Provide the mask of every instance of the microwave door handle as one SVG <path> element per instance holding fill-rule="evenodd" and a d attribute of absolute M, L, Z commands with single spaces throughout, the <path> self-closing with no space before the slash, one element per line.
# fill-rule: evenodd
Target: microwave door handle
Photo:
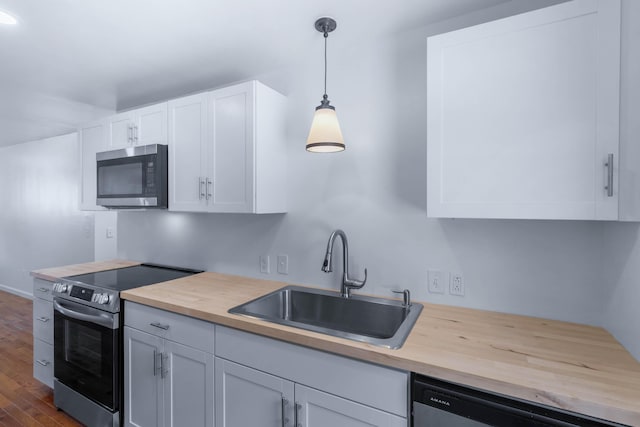
<path fill-rule="evenodd" d="M 94 314 L 96 315 L 80 313 L 62 306 L 58 301 L 54 300 L 53 304 L 55 310 L 63 315 L 73 319 L 78 320 L 84 321 L 106 327 L 110 329 L 117 329 L 118 325 L 115 316 L 111 316 L 107 314 Z"/>

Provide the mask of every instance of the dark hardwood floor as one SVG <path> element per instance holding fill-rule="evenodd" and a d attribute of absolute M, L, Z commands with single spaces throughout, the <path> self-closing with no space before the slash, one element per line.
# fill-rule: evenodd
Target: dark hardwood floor
<path fill-rule="evenodd" d="M 33 378 L 33 346 L 32 323 L 32 301 L 0 290 L 0 426 L 77 426 L 81 425 L 53 406 L 53 391 Z"/>

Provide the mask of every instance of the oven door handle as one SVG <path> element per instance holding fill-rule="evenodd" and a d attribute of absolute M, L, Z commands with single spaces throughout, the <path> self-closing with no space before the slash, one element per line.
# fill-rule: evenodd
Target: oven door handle
<path fill-rule="evenodd" d="M 73 303 L 62 302 L 56 298 L 53 302 L 55 311 L 56 311 L 65 316 L 74 319 L 84 321 L 102 326 L 111 329 L 118 329 L 118 315 L 104 312 L 99 310 Z"/>

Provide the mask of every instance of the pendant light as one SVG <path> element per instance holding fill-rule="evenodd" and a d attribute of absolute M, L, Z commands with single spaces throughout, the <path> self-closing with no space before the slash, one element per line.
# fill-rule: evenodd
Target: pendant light
<path fill-rule="evenodd" d="M 336 29 L 337 24 L 334 19 L 327 17 L 323 17 L 318 19 L 315 23 L 315 29 L 324 34 L 324 94 L 320 105 L 316 108 L 306 145 L 306 150 L 312 152 L 320 152 L 324 153 L 333 152 L 337 152 L 345 150 L 345 145 L 334 107 L 330 105 L 326 91 L 327 73 L 327 42 L 328 34 Z"/>

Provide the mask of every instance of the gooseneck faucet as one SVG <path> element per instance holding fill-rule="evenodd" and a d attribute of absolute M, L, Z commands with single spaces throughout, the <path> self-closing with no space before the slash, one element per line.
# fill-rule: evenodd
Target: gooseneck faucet
<path fill-rule="evenodd" d="M 322 271 L 328 273 L 332 272 L 332 254 L 334 242 L 336 237 L 340 236 L 343 247 L 343 273 L 341 289 L 341 296 L 349 299 L 352 289 L 359 289 L 363 287 L 367 279 L 367 269 L 364 270 L 364 280 L 360 281 L 349 277 L 348 255 L 348 243 L 346 235 L 341 229 L 336 230 L 330 235 L 322 268 Z"/>

